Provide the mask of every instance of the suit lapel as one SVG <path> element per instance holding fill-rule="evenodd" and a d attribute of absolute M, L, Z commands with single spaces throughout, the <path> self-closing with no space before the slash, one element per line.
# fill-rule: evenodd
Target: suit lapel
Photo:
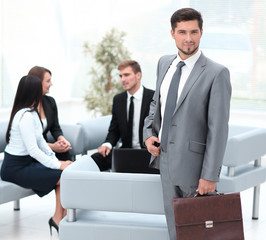
<path fill-rule="evenodd" d="M 48 101 L 47 96 L 43 96 L 42 102 L 43 108 L 47 122 L 47 126 L 45 130 L 44 128 L 44 133 L 45 137 L 48 131 L 48 129 L 52 128 L 51 127 L 51 121 L 52 123 L 51 116 L 52 110 L 50 110 L 51 107 L 48 102 L 49 100 Z"/>
<path fill-rule="evenodd" d="M 166 59 L 164 58 L 159 61 L 159 63 L 157 71 L 157 75 L 156 90 L 153 99 L 155 101 L 156 107 L 154 117 L 154 121 L 156 122 L 156 126 L 158 126 L 158 133 L 161 125 L 161 112 L 160 95 L 160 91 L 161 85 L 166 74 L 169 68 L 173 61 L 177 56 L 178 55 L 171 55 L 166 57 Z"/>
<path fill-rule="evenodd" d="M 198 79 L 201 74 L 204 70 L 206 65 L 206 61 L 207 59 L 202 53 L 200 57 L 196 63 L 195 64 L 192 71 L 189 76 L 186 82 L 179 98 L 175 109 L 175 113 L 177 110 L 181 105 L 184 100 L 188 94 L 190 90 L 194 84 Z"/>
<path fill-rule="evenodd" d="M 154 100 L 158 103 L 160 103 L 160 91 L 161 85 L 166 74 L 170 66 L 173 61 L 177 56 L 178 55 L 170 55 L 169 58 L 161 62 L 159 66 L 159 72 L 157 81 L 155 94 L 154 96 Z M 160 104 L 157 106 L 160 107 Z"/>
<path fill-rule="evenodd" d="M 143 130 L 144 120 L 146 116 L 145 115 L 146 111 L 150 104 L 150 103 L 147 91 L 145 87 L 143 87 L 143 96 L 142 101 L 140 114 L 139 131 L 139 141 L 141 146 L 143 146 Z"/>
<path fill-rule="evenodd" d="M 170 59 L 168 59 L 164 62 L 162 64 L 159 71 L 160 72 L 158 84 L 160 90 L 160 88 L 161 84 L 170 66 L 173 61 L 177 56 L 178 55 L 172 55 L 168 58 Z"/>
<path fill-rule="evenodd" d="M 127 92 L 125 91 L 122 97 L 121 102 L 121 114 L 122 126 L 124 130 L 124 132 L 128 133 L 127 132 Z"/>
<path fill-rule="evenodd" d="M 144 87 L 143 91 L 143 95 L 141 108 L 140 115 L 140 122 L 144 122 L 143 121 L 145 117 L 145 111 L 147 108 L 147 107 L 150 103 L 147 98 L 147 93 L 145 87 Z"/>

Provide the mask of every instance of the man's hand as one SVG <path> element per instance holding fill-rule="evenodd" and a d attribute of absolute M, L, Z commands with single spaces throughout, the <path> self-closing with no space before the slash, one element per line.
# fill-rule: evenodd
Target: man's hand
<path fill-rule="evenodd" d="M 199 181 L 199 184 L 197 190 L 195 191 L 201 195 L 208 194 L 206 193 L 214 192 L 216 187 L 216 182 L 207 180 L 201 178 Z"/>
<path fill-rule="evenodd" d="M 98 152 L 104 157 L 105 157 L 109 155 L 111 151 L 110 148 L 109 148 L 106 146 L 102 146 L 98 147 Z"/>
<path fill-rule="evenodd" d="M 147 138 L 145 142 L 145 144 L 147 148 L 148 151 L 154 156 L 158 156 L 160 153 L 160 149 L 161 149 L 159 145 L 158 147 L 153 144 L 157 143 L 155 142 L 160 143 L 159 139 L 157 137 L 153 136 L 152 136 L 148 138 Z"/>

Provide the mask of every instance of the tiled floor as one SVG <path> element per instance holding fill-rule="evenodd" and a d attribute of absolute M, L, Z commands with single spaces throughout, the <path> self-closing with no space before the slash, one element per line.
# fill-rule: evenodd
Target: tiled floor
<path fill-rule="evenodd" d="M 0 205 L 0 240 L 31 240 L 58 239 L 58 236 L 56 232 L 53 231 L 54 237 L 50 237 L 50 233 L 48 223 L 49 218 L 53 215 L 54 208 L 55 204 L 55 199 L 54 192 L 51 192 L 50 194 L 42 198 L 40 198 L 36 195 L 25 198 L 20 201 L 21 211 L 13 211 L 13 202 L 8 203 Z"/>
<path fill-rule="evenodd" d="M 54 235 L 51 238 L 48 226 L 48 220 L 53 213 L 55 202 L 54 192 L 42 198 L 35 196 L 31 196 L 21 200 L 21 211 L 13 211 L 13 203 L 8 203 L 0 205 L 0 240 L 31 240 L 58 239 L 57 233 L 53 232 Z M 266 183 L 261 186 L 260 207 L 259 214 L 259 220 L 251 220 L 252 213 L 253 189 L 247 190 L 241 193 L 244 224 L 245 240 L 265 240 L 266 238 Z"/>

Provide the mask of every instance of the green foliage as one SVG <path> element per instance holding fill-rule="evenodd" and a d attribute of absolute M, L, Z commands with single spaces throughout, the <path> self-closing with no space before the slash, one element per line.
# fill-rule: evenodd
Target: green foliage
<path fill-rule="evenodd" d="M 125 33 L 114 28 L 107 32 L 106 34 L 98 44 L 90 46 L 86 41 L 84 45 L 84 50 L 85 54 L 89 54 L 92 58 L 93 61 L 92 66 L 88 74 L 91 75 L 91 84 L 89 89 L 86 94 L 85 99 L 89 111 L 93 110 L 95 114 L 96 113 L 100 113 L 104 116 L 105 115 L 111 114 L 112 104 L 112 100 L 115 95 L 123 91 L 122 85 L 120 82 L 117 67 L 121 62 L 130 59 L 130 54 L 123 44 L 124 42 Z"/>

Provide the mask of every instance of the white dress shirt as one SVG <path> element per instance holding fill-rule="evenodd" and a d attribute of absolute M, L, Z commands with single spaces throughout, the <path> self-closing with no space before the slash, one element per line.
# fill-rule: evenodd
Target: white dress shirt
<path fill-rule="evenodd" d="M 61 164 L 56 157 L 54 153 L 48 145 L 42 135 L 43 130 L 40 119 L 36 111 L 30 111 L 30 108 L 25 108 L 18 111 L 15 115 L 12 122 L 10 133 L 10 137 L 9 142 L 4 150 L 11 155 L 22 156 L 30 155 L 30 156 L 38 161 L 45 166 L 49 168 L 55 169 L 59 169 Z"/>
<path fill-rule="evenodd" d="M 135 93 L 134 95 L 131 95 L 127 91 L 127 120 L 129 117 L 129 112 L 130 100 L 131 96 L 135 97 L 134 98 L 133 100 L 134 106 L 133 122 L 132 137 L 132 148 L 136 149 L 140 149 L 141 148 L 139 140 L 139 129 L 140 117 L 141 109 L 143 94 L 143 86 L 141 86 Z"/>
<path fill-rule="evenodd" d="M 141 87 L 136 91 L 134 95 L 131 95 L 127 91 L 127 118 L 128 120 L 129 112 L 130 100 L 131 96 L 135 97 L 134 98 L 133 100 L 134 104 L 133 126 L 132 133 L 132 148 L 136 149 L 140 149 L 141 147 L 139 140 L 139 130 L 140 118 L 141 110 L 143 95 L 144 88 L 143 86 L 139 86 Z M 108 142 L 104 143 L 103 142 L 102 146 L 106 146 L 111 149 L 112 149 L 112 145 Z"/>
<path fill-rule="evenodd" d="M 161 114 L 161 120 L 162 118 L 161 126 L 159 134 L 159 138 L 161 141 L 161 134 L 163 123 L 164 114 L 165 110 L 166 102 L 168 94 L 169 87 L 173 76 L 176 70 L 177 66 L 177 64 L 181 61 L 182 61 L 186 64 L 181 68 L 181 74 L 180 81 L 178 89 L 177 101 L 178 103 L 178 101 L 183 89 L 186 82 L 196 62 L 200 56 L 201 55 L 201 51 L 200 50 L 195 53 L 195 54 L 188 58 L 189 59 L 183 60 L 181 59 L 178 54 L 170 66 L 164 78 L 160 88 L 160 94 Z"/>

